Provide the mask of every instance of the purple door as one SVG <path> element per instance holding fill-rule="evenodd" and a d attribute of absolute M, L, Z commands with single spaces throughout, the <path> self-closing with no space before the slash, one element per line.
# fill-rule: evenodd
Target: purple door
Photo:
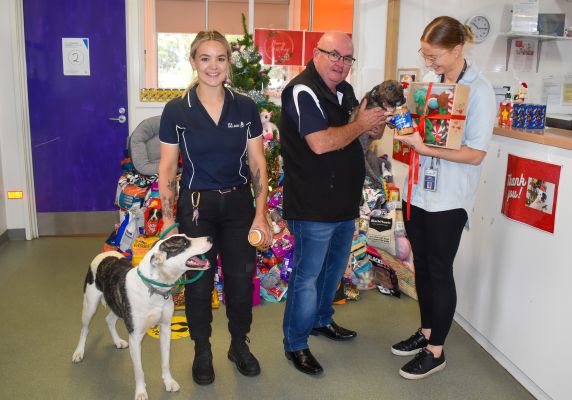
<path fill-rule="evenodd" d="M 27 74 L 36 205 L 38 213 L 80 212 L 116 210 L 114 202 L 117 181 L 121 173 L 120 164 L 128 135 L 127 112 L 126 28 L 125 0 L 100 0 L 96 1 L 74 0 L 24 0 L 24 15 Z M 79 54 L 67 54 L 62 44 L 62 38 L 79 38 L 85 47 L 80 49 Z M 90 75 L 64 75 L 64 67 L 73 72 L 74 63 L 86 63 L 86 53 L 89 58 Z M 64 64 L 64 52 L 68 60 Z"/>

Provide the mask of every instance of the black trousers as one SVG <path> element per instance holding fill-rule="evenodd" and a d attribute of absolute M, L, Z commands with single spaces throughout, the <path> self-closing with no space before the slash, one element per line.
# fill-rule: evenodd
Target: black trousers
<path fill-rule="evenodd" d="M 411 205 L 410 220 L 405 219 L 405 228 L 412 247 L 415 271 L 415 280 L 419 303 L 421 318 L 421 328 L 431 329 L 431 335 L 429 341 L 430 345 L 443 345 L 452 323 L 456 306 L 457 298 L 453 272 L 453 264 L 459 245 L 463 229 L 468 217 L 465 209 L 456 209 L 438 212 L 429 212 L 415 206 Z M 406 209 L 407 203 L 403 201 L 403 209 Z"/>
<path fill-rule="evenodd" d="M 211 304 L 215 270 L 217 266 L 217 254 L 220 255 L 224 280 L 225 304 L 229 330 L 232 336 L 243 336 L 249 332 L 252 320 L 252 300 L 253 286 L 252 281 L 257 252 L 248 242 L 248 233 L 255 215 L 255 210 L 250 185 L 246 184 L 235 190 L 224 193 L 217 191 L 200 191 L 199 212 L 198 223 L 192 221 L 193 209 L 190 190 L 182 188 L 177 205 L 177 220 L 180 224 L 180 231 L 191 237 L 209 236 L 213 237 L 213 247 L 206 255 L 212 266 L 199 280 L 185 286 L 185 311 L 192 340 L 205 340 L 211 336 L 212 308 Z M 187 272 L 188 279 L 194 277 L 198 272 Z"/>

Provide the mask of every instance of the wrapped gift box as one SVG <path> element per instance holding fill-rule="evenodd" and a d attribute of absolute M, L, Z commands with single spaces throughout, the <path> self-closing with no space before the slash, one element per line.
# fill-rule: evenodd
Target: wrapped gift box
<path fill-rule="evenodd" d="M 427 145 L 452 149 L 460 149 L 468 104 L 468 98 L 470 89 L 468 85 L 436 83 L 419 83 L 413 82 L 407 94 L 407 106 L 419 127 L 422 118 L 425 124 L 424 141 Z"/>
<path fill-rule="evenodd" d="M 512 128 L 535 129 L 542 129 L 545 127 L 546 111 L 546 105 L 532 104 L 523 103 L 519 104 L 514 104 L 512 111 Z"/>

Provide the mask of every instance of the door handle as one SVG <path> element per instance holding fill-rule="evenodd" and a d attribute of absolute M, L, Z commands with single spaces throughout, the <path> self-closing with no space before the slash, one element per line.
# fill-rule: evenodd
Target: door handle
<path fill-rule="evenodd" d="M 116 118 L 111 118 L 113 117 L 107 118 L 112 121 L 117 121 L 122 124 L 126 122 L 127 118 L 125 115 L 120 115 L 120 116 Z"/>

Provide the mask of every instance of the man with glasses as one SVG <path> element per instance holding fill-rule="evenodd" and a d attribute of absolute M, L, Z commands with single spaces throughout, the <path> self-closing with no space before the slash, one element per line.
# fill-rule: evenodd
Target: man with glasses
<path fill-rule="evenodd" d="M 308 335 L 322 335 L 330 339 L 341 341 L 354 338 L 357 334 L 336 324 L 332 318 L 334 312 L 332 304 L 336 290 L 348 261 L 354 229 L 354 221 L 359 215 L 359 206 L 365 174 L 364 157 L 357 137 L 365 133 L 379 138 L 386 123 L 382 108 L 366 109 L 364 100 L 355 119 L 349 124 L 350 113 L 358 104 L 352 86 L 345 80 L 354 61 L 352 41 L 347 34 L 339 32 L 328 32 L 321 37 L 305 70 L 289 83 L 282 93 L 281 141 L 285 175 L 284 182 L 284 216 L 295 239 L 292 275 L 290 279 L 283 325 L 286 356 L 300 372 L 314 375 L 323 372 L 322 367 L 309 350 Z"/>

